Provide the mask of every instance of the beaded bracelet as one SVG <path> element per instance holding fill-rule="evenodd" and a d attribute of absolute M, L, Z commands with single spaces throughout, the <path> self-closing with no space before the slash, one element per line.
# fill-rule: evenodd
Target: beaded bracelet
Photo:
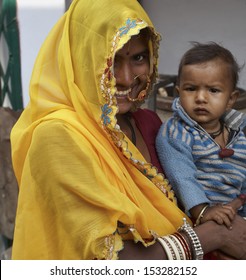
<path fill-rule="evenodd" d="M 191 241 L 193 250 L 193 259 L 198 260 L 202 260 L 204 255 L 202 247 L 199 239 L 196 233 L 191 226 L 187 223 L 186 218 L 183 218 L 184 224 L 180 227 L 178 231 L 186 233 L 189 237 Z"/>
<path fill-rule="evenodd" d="M 194 226 L 198 226 L 201 222 L 201 218 L 202 219 L 204 215 L 203 215 L 205 211 L 209 206 L 210 205 L 205 205 L 200 212 L 198 216 L 194 225 Z"/>

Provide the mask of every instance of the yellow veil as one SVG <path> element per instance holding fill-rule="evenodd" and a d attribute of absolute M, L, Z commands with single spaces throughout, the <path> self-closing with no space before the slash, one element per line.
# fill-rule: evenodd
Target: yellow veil
<path fill-rule="evenodd" d="M 69 9 L 53 28 L 42 46 L 36 61 L 30 84 L 30 101 L 11 133 L 13 165 L 19 186 L 19 197 L 13 248 L 13 259 L 117 259 L 117 252 L 123 248 L 123 240 L 129 238 L 142 242 L 146 246 L 152 243 L 153 232 L 162 235 L 174 232 L 181 224 L 184 215 L 175 204 L 173 194 L 167 182 L 154 166 L 147 163 L 135 146 L 124 136 L 116 122 L 117 106 L 115 96 L 115 81 L 112 68 L 115 52 L 142 29 L 148 26 L 152 31 L 152 39 L 150 43 L 152 52 L 152 70 L 155 77 L 159 36 L 155 31 L 150 20 L 136 0 L 74 0 Z"/>

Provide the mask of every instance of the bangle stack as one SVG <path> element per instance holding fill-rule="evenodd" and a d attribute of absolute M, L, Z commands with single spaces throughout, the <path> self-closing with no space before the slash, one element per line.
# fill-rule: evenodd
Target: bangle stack
<path fill-rule="evenodd" d="M 174 233 L 174 237 L 175 235 L 179 240 L 182 245 L 185 252 L 186 260 L 192 260 L 192 255 L 189 244 L 182 234 L 179 233 L 179 232 L 175 232 L 177 233 Z"/>
<path fill-rule="evenodd" d="M 184 249 L 181 243 L 178 238 L 174 235 L 168 235 L 166 236 L 157 238 L 158 242 L 160 243 L 164 250 L 169 260 L 185 260 L 187 259 L 186 256 Z"/>
<path fill-rule="evenodd" d="M 195 226 L 199 226 L 197 225 L 201 224 L 201 219 L 203 218 L 204 214 L 204 213 L 209 206 L 210 205 L 207 205 L 203 207 L 198 216 L 194 225 Z"/>
<path fill-rule="evenodd" d="M 156 237 L 156 240 L 160 243 L 164 250 L 168 259 L 171 260 L 202 260 L 204 255 L 202 247 L 199 239 L 196 233 L 191 226 L 187 223 L 186 218 L 183 218 L 184 224 L 180 227 L 178 231 L 173 234 L 165 236 L 160 237 Z M 188 239 L 183 236 L 186 235 Z M 189 239 L 190 241 L 190 245 L 188 240 Z"/>
<path fill-rule="evenodd" d="M 191 226 L 187 223 L 186 218 L 183 218 L 184 224 L 179 228 L 179 232 L 183 232 L 187 234 L 188 235 L 191 242 L 193 254 L 193 259 L 198 260 L 202 260 L 204 255 L 202 247 L 199 239 L 196 233 Z"/>

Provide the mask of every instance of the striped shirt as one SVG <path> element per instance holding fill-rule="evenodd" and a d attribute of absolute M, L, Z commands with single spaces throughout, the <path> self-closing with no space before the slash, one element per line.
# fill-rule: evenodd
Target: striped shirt
<path fill-rule="evenodd" d="M 204 129 L 188 116 L 180 104 L 178 97 L 173 104 L 174 115 L 162 125 L 156 139 L 156 147 L 160 161 L 167 177 L 174 190 L 179 201 L 188 215 L 191 207 L 204 203 L 214 204 L 217 203 L 227 203 L 242 193 L 246 194 L 246 140 L 244 132 L 242 130 L 245 125 L 246 119 L 244 114 L 232 109 L 224 115 L 222 120 L 230 130 L 230 139 L 226 147 L 234 150 L 233 156 L 222 158 L 219 155 L 221 148 Z M 246 207 L 241 207 L 238 213 L 243 216 L 246 217 Z"/>

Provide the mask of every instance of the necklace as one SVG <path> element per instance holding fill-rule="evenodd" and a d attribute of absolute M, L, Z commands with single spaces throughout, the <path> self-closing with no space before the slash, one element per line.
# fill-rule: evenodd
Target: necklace
<path fill-rule="evenodd" d="M 209 133 L 210 136 L 214 139 L 220 135 L 223 131 L 224 130 L 224 126 L 222 122 L 220 122 L 220 126 L 219 130 L 216 131 L 212 133 Z"/>
<path fill-rule="evenodd" d="M 129 114 L 125 114 L 125 119 L 126 123 L 130 129 L 131 133 L 131 139 L 134 145 L 136 146 L 136 136 L 135 131 L 132 125 L 130 120 L 130 116 Z"/>
<path fill-rule="evenodd" d="M 220 149 L 219 153 L 219 157 L 223 159 L 224 158 L 232 156 L 234 154 L 234 150 L 232 149 L 226 148 L 227 142 L 228 142 L 228 138 L 225 134 L 228 132 L 229 133 L 228 129 L 224 125 L 222 121 L 220 121 L 220 126 L 219 130 L 216 131 L 208 134 L 214 139 L 220 135 L 222 134 L 224 143 L 224 148 L 220 145 L 219 145 L 221 149 Z"/>
<path fill-rule="evenodd" d="M 229 148 L 226 148 L 226 145 L 227 145 L 230 132 L 227 128 L 223 126 L 223 134 L 224 146 L 225 146 L 223 149 L 221 146 L 221 150 L 219 152 L 219 157 L 223 159 L 224 158 L 232 156 L 234 154 L 234 150 Z M 229 133 L 227 137 L 226 138 L 225 133 L 229 132 L 227 133 Z"/>

